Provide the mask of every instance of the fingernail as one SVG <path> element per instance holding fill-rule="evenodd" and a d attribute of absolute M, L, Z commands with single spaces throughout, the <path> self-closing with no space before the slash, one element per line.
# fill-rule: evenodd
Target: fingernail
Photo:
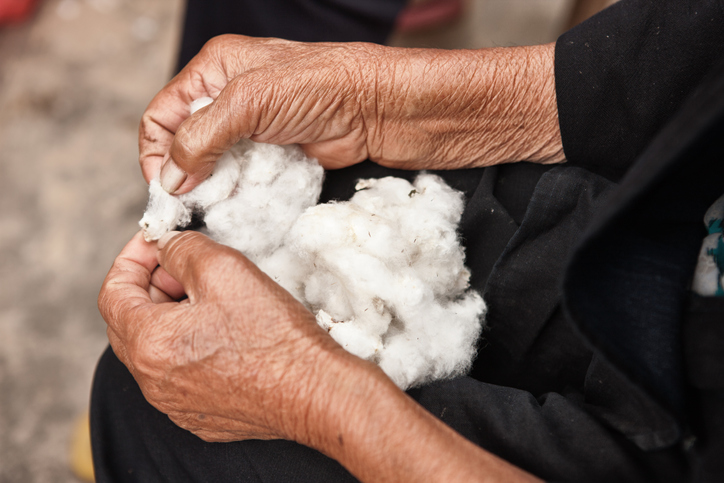
<path fill-rule="evenodd" d="M 187 177 L 187 173 L 180 169 L 173 160 L 174 159 L 169 158 L 162 167 L 160 175 L 160 183 L 164 190 L 171 194 L 173 194 L 183 183 Z"/>
<path fill-rule="evenodd" d="M 178 231 L 170 231 L 166 233 L 158 240 L 157 245 L 159 250 L 164 248 L 165 246 L 172 238 L 180 233 L 182 233 Z"/>

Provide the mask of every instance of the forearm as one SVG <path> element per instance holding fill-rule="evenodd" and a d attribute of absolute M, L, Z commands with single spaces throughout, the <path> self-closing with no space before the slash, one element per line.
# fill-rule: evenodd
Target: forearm
<path fill-rule="evenodd" d="M 558 121 L 554 74 L 554 43 L 540 46 L 448 51 L 424 49 L 400 49 L 380 48 L 373 87 L 375 102 L 367 102 L 365 116 L 372 133 L 368 135 L 370 158 L 383 164 L 397 167 L 451 169 L 482 166 L 522 160 L 543 163 L 562 162 L 564 158 Z"/>
<path fill-rule="evenodd" d="M 296 439 L 319 450 L 338 461 L 362 481 L 439 481 L 443 482 L 466 481 L 539 481 L 532 476 L 474 445 L 437 419 L 396 387 L 377 367 L 360 361 L 352 356 L 344 355 L 333 364 L 325 364 L 325 376 L 315 392 L 319 397 L 309 406 L 302 432 Z"/>
<path fill-rule="evenodd" d="M 554 45 L 472 50 L 403 49 L 363 43 L 302 43 L 227 35 L 210 40 L 199 55 L 154 98 L 143 116 L 139 133 L 140 162 L 148 182 L 160 173 L 163 187 L 170 192 L 185 193 L 207 177 L 220 155 L 242 139 L 274 144 L 300 144 L 308 155 L 315 158 L 327 169 L 342 168 L 369 158 L 385 166 L 404 169 L 454 169 L 520 161 L 551 163 L 564 161 L 559 128 L 554 77 Z M 214 103 L 189 116 L 189 102 L 206 96 L 214 98 Z"/>

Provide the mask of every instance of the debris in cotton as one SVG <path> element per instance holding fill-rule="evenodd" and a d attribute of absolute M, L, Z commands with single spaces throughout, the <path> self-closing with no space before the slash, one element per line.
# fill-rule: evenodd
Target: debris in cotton
<path fill-rule="evenodd" d="M 140 223 L 147 240 L 156 240 L 169 230 L 188 226 L 194 213 L 202 214 L 208 236 L 240 251 L 312 311 L 320 325 L 349 352 L 376 363 L 402 389 L 464 374 L 471 366 L 486 307 L 480 295 L 469 287 L 470 274 L 464 264 L 464 252 L 456 232 L 464 204 L 463 196 L 435 175 L 420 174 L 413 183 L 394 177 L 358 181 L 355 194 L 349 201 L 317 204 L 322 185 L 323 169 L 297 146 L 275 146 L 242 140 L 220 159 L 210 177 L 189 193 L 175 197 L 164 192 L 157 179 L 151 182 L 149 205 Z M 212 99 L 206 98 L 192 102 L 192 111 L 207 105 Z"/>

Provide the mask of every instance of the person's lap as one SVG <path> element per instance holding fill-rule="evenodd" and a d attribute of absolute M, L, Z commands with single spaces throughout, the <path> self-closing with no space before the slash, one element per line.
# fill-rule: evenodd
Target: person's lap
<path fill-rule="evenodd" d="M 97 482 L 185 482 L 266 481 L 270 482 L 329 481 L 357 481 L 336 462 L 313 450 L 290 441 L 252 441 L 229 443 L 207 443 L 177 426 L 165 415 L 148 404 L 130 373 L 108 348 L 99 362 L 92 392 L 91 423 L 94 463 Z"/>
<path fill-rule="evenodd" d="M 168 417 L 147 402 L 131 374 L 117 358 L 109 347 L 99 361 L 92 391 L 91 424 L 94 464 L 97 482 L 221 482 L 244 481 L 276 482 L 330 481 L 358 481 L 335 461 L 314 450 L 291 441 L 248 441 L 224 443 L 208 443 L 175 425 Z M 542 477 L 564 481 L 647 481 L 647 475 L 643 473 L 620 440 L 579 407 L 555 393 L 539 401 L 525 391 L 480 382 L 468 377 L 441 381 L 408 392 L 424 407 L 473 442 Z"/>

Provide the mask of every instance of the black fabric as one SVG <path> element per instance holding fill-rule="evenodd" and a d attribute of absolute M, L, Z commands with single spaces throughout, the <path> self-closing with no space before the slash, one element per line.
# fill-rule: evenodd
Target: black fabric
<path fill-rule="evenodd" d="M 223 34 L 240 34 L 257 37 L 274 37 L 300 41 L 362 41 L 383 43 L 391 31 L 396 17 L 404 6 L 406 0 L 236 0 L 187 0 L 183 34 L 177 67 L 178 71 L 198 52 L 210 38 Z"/>
<path fill-rule="evenodd" d="M 719 390 L 724 389 L 724 335 L 724 320 L 722 316 L 724 312 L 724 297 L 704 297 L 693 295 L 688 305 L 683 330 L 684 353 L 686 364 L 687 378 L 692 385 L 700 389 L 711 390 Z"/>
<path fill-rule="evenodd" d="M 556 46 L 556 84 L 561 128 L 566 156 L 570 163 L 584 167 L 618 181 L 660 130 L 674 115 L 695 86 L 703 79 L 721 56 L 724 43 L 724 2 L 720 0 L 623 0 L 560 36 Z"/>
<path fill-rule="evenodd" d="M 605 210 L 582 241 L 569 266 L 564 291 L 567 298 L 566 306 L 578 326 L 592 344 L 631 381 L 632 386 L 648 394 L 659 407 L 658 414 L 675 416 L 679 424 L 672 423 L 667 436 L 651 427 L 651 438 L 643 447 L 661 447 L 673 444 L 680 436 L 686 424 L 686 410 L 689 397 L 684 369 L 681 324 L 688 298 L 687 291 L 701 244 L 706 232 L 702 221 L 705 211 L 724 191 L 724 87 L 724 64 L 720 64 L 689 98 L 682 109 L 645 152 L 615 194 L 615 203 Z"/>
<path fill-rule="evenodd" d="M 250 441 L 231 443 L 206 443 L 174 425 L 168 418 L 147 403 L 131 375 L 109 348 L 99 362 L 92 394 L 91 422 L 97 483 L 165 482 L 174 483 L 197 482 L 343 482 L 356 480 L 336 462 L 313 450 L 289 441 Z M 525 391 L 480 382 L 468 377 L 451 381 L 443 381 L 409 392 L 419 403 L 467 438 L 542 477 L 560 481 L 611 482 L 680 481 L 682 463 L 675 458 L 658 458 L 655 464 L 643 464 L 627 442 L 609 430 L 574 402 L 554 392 L 538 399 Z"/>
<path fill-rule="evenodd" d="M 724 469 L 724 392 L 724 298 L 716 297 L 702 297 L 693 295 L 687 308 L 683 329 L 683 336 L 686 371 L 690 383 L 696 392 L 697 397 L 691 402 L 692 422 L 696 439 L 691 438 L 689 445 L 693 443 L 698 453 L 693 469 L 694 481 L 711 482 L 721 481 Z"/>
<path fill-rule="evenodd" d="M 551 390 L 561 392 L 569 386 L 582 392 L 585 372 L 591 356 L 560 312 L 560 282 L 570 250 L 581 231 L 586 228 L 594 212 L 606 199 L 614 185 L 606 179 L 582 169 L 573 167 L 556 167 L 542 175 L 534 191 L 524 219 L 499 256 L 483 290 L 489 309 L 486 319 L 485 350 L 481 350 L 474 371 L 475 376 L 487 381 L 525 389 L 537 396 Z M 483 246 L 468 246 L 468 261 L 475 266 L 479 250 L 489 248 Z"/>

